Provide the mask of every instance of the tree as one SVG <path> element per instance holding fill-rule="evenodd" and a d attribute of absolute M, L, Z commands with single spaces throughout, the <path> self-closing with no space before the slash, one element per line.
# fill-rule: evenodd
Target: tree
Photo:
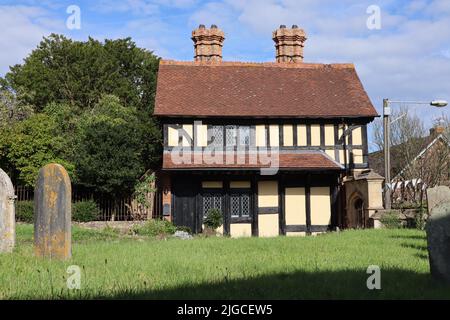
<path fill-rule="evenodd" d="M 153 122 L 143 123 L 139 120 L 139 115 L 136 109 L 124 107 L 117 97 L 108 95 L 103 97 L 94 107 L 91 111 L 85 111 L 79 121 L 74 158 L 76 169 L 76 175 L 78 183 L 94 189 L 99 192 L 117 196 L 131 193 L 136 180 L 145 172 L 146 145 L 144 141 L 152 138 L 147 136 L 148 131 L 147 127 L 153 126 Z"/>
<path fill-rule="evenodd" d="M 113 40 L 106 40 L 102 42 L 90 38 L 85 42 L 71 40 L 61 35 L 51 34 L 48 38 L 44 38 L 39 45 L 25 60 L 24 64 L 13 66 L 2 81 L 4 87 L 12 92 L 24 92 L 28 94 L 22 96 L 23 102 L 33 106 L 37 112 L 42 111 L 46 105 L 53 102 L 60 103 L 67 103 L 82 109 L 91 109 L 104 94 L 112 94 L 118 96 L 124 106 L 132 106 L 141 111 L 152 114 L 156 87 L 156 76 L 159 60 L 153 53 L 138 47 L 130 38 Z"/>
<path fill-rule="evenodd" d="M 31 106 L 22 104 L 18 100 L 15 95 L 8 91 L 3 89 L 0 86 L 0 130 L 5 127 L 9 126 L 18 121 L 24 120 L 33 114 L 33 110 Z"/>
<path fill-rule="evenodd" d="M 391 131 L 390 141 L 391 143 L 391 152 L 395 151 L 400 157 L 396 159 L 396 165 L 397 169 L 403 168 L 415 158 L 423 146 L 423 138 L 425 135 L 423 120 L 416 115 L 409 112 L 408 108 L 402 107 L 393 111 L 390 117 L 391 121 L 390 127 Z M 374 121 L 373 130 L 373 142 L 378 148 L 378 150 L 384 150 L 383 123 L 383 119 L 380 118 Z"/>
<path fill-rule="evenodd" d="M 68 165 L 73 183 L 88 186 L 102 192 L 123 193 L 130 192 L 137 178 L 156 165 L 160 159 L 161 137 L 156 120 L 152 117 L 159 60 L 152 52 L 138 47 L 130 38 L 100 42 L 91 38 L 84 42 L 71 40 L 61 35 L 53 34 L 42 40 L 38 47 L 25 59 L 23 64 L 13 66 L 4 78 L 0 78 L 0 165 L 15 173 L 21 181 L 30 186 L 39 167 L 49 161 L 55 160 Z M 32 139 L 33 135 L 37 137 L 36 141 Z"/>
<path fill-rule="evenodd" d="M 59 133 L 58 126 L 55 119 L 45 114 L 35 114 L 27 119 L 17 122 L 7 127 L 2 129 L 0 139 L 0 160 L 3 166 L 14 172 L 14 178 L 20 180 L 24 185 L 33 187 L 40 168 L 48 163 L 55 162 L 62 164 L 72 177 L 74 167 L 71 163 L 61 157 L 66 146 L 63 139 Z"/>

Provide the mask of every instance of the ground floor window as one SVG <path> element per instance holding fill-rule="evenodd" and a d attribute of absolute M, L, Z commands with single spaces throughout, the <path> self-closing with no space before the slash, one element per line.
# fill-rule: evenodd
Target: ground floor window
<path fill-rule="evenodd" d="M 250 193 L 248 192 L 240 192 L 238 193 L 231 193 L 230 196 L 230 201 L 231 217 L 249 217 L 250 215 Z"/>
<path fill-rule="evenodd" d="M 222 210 L 223 206 L 223 197 L 221 193 L 217 192 L 208 192 L 203 194 L 203 217 L 206 217 L 210 209 L 218 209 L 223 212 Z"/>

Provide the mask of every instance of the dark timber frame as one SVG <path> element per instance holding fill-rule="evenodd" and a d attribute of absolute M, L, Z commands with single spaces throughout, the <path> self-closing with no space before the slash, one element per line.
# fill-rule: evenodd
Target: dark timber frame
<path fill-rule="evenodd" d="M 258 236 L 259 232 L 258 227 L 258 216 L 262 214 L 274 214 L 278 213 L 279 227 L 279 235 L 286 235 L 286 232 L 305 232 L 310 235 L 313 232 L 322 232 L 338 226 L 339 220 L 339 210 L 337 205 L 338 199 L 338 182 L 340 171 L 333 171 L 325 172 L 321 171 L 309 172 L 281 172 L 275 176 L 261 176 L 254 173 L 256 172 L 231 172 L 226 173 L 213 171 L 193 171 L 191 172 L 172 172 L 173 183 L 175 184 L 179 181 L 190 181 L 192 189 L 196 193 L 192 195 L 192 199 L 195 203 L 195 227 L 193 232 L 200 232 L 202 228 L 203 214 L 203 194 L 208 193 L 217 193 L 222 195 L 222 205 L 224 216 L 224 223 L 223 228 L 225 236 L 230 234 L 230 225 L 236 223 L 247 223 L 251 224 L 252 236 Z M 288 187 L 304 187 L 306 199 L 306 225 L 286 225 L 285 218 L 285 189 Z M 326 226 L 311 224 L 311 212 L 310 187 L 323 186 L 330 187 L 331 204 L 331 224 Z M 273 181 L 277 181 L 278 185 L 278 207 L 258 207 L 258 181 Z M 230 204 L 230 191 L 235 192 L 248 192 L 250 196 L 250 217 L 231 217 Z M 201 181 L 222 181 L 222 188 L 202 188 Z M 230 188 L 230 181 L 250 181 L 250 188 Z M 178 203 L 176 193 L 172 193 L 172 205 Z M 175 214 L 176 208 L 171 211 Z"/>
<path fill-rule="evenodd" d="M 249 126 L 254 129 L 256 121 L 260 124 L 265 125 L 265 131 L 266 147 L 270 147 L 270 125 L 278 125 L 279 139 L 279 144 L 280 150 L 334 150 L 336 162 L 344 163 L 344 159 L 340 159 L 340 150 L 344 150 L 344 157 L 346 157 L 345 166 L 349 169 L 363 169 L 368 168 L 368 153 L 367 130 L 366 124 L 373 120 L 373 118 L 325 118 L 315 119 L 311 118 L 293 119 L 269 119 L 263 118 L 259 119 L 225 118 L 205 118 L 203 119 L 170 117 L 162 119 L 162 124 L 164 136 L 164 151 L 171 151 L 174 147 L 168 146 L 168 125 L 172 126 L 179 131 L 180 138 L 178 147 L 182 146 L 182 141 L 184 137 L 189 142 L 193 142 L 190 147 L 183 147 L 187 150 L 203 151 L 205 147 L 197 147 L 197 124 L 201 122 L 206 125 L 218 125 L 223 126 L 223 138 L 224 150 L 238 150 L 235 146 L 230 147 L 225 145 L 226 137 L 225 125 Z M 283 137 L 284 133 L 283 128 L 284 124 L 292 125 L 293 129 L 293 146 L 283 146 Z M 325 145 L 325 130 L 324 128 L 326 124 L 334 124 L 335 145 Z M 311 124 L 316 124 L 320 125 L 320 146 L 311 146 Z M 302 124 L 306 126 L 306 134 L 307 146 L 298 146 L 298 132 L 297 127 Z M 352 130 L 361 126 L 362 145 L 353 145 Z M 344 124 L 349 128 L 348 143 L 338 137 L 339 127 Z M 353 159 L 353 149 L 362 150 L 363 156 L 363 163 L 354 164 Z M 182 128 L 182 124 L 192 124 L 194 137 L 190 138 Z M 255 145 L 255 136 L 250 134 L 250 144 Z M 245 151 L 249 148 L 245 146 Z M 254 133 L 254 130 L 249 131 Z M 208 143 L 210 142 L 208 136 Z"/>

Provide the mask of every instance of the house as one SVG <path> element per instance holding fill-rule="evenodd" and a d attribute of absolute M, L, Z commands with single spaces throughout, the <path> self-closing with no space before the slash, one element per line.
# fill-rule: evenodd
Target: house
<path fill-rule="evenodd" d="M 429 136 L 412 138 L 406 142 L 391 147 L 391 154 L 392 194 L 392 198 L 393 202 L 398 204 L 405 203 L 418 203 L 422 201 L 425 194 L 424 190 L 429 187 L 433 187 L 437 185 L 446 185 L 450 186 L 450 143 L 449 134 L 442 125 L 439 124 L 430 129 Z M 369 161 L 373 169 L 383 175 L 385 171 L 384 164 L 384 155 L 383 150 L 369 153 Z"/>
<path fill-rule="evenodd" d="M 194 45 L 194 62 L 160 60 L 154 115 L 158 117 L 164 134 L 164 147 L 161 173 L 157 184 L 163 192 L 162 204 L 165 217 L 178 225 L 187 226 L 194 232 L 202 232 L 203 219 L 211 208 L 219 208 L 224 216 L 224 224 L 220 231 L 230 236 L 263 236 L 315 234 L 339 227 L 351 227 L 349 214 L 357 214 L 363 227 L 372 212 L 381 207 L 381 177 L 370 172 L 368 164 L 367 124 L 378 116 L 365 91 L 352 64 L 303 63 L 303 49 L 306 38 L 304 31 L 296 26 L 289 28 L 283 25 L 272 33 L 276 51 L 276 61 L 264 63 L 222 61 L 223 31 L 213 24 L 210 29 L 201 24 L 192 34 Z M 344 191 L 348 188 L 352 189 L 350 194 Z"/>

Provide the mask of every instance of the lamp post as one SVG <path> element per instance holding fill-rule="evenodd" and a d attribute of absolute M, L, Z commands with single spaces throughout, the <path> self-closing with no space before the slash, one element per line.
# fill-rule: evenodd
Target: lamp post
<path fill-rule="evenodd" d="M 448 105 L 447 101 L 443 100 L 434 100 L 430 102 L 416 101 L 394 101 L 387 99 L 383 99 L 383 127 L 384 149 L 385 180 L 385 209 L 391 209 L 391 186 L 390 167 L 391 169 L 390 160 L 390 119 L 391 111 L 390 104 L 393 103 L 418 104 L 421 105 L 429 105 L 435 107 L 444 107 Z"/>

